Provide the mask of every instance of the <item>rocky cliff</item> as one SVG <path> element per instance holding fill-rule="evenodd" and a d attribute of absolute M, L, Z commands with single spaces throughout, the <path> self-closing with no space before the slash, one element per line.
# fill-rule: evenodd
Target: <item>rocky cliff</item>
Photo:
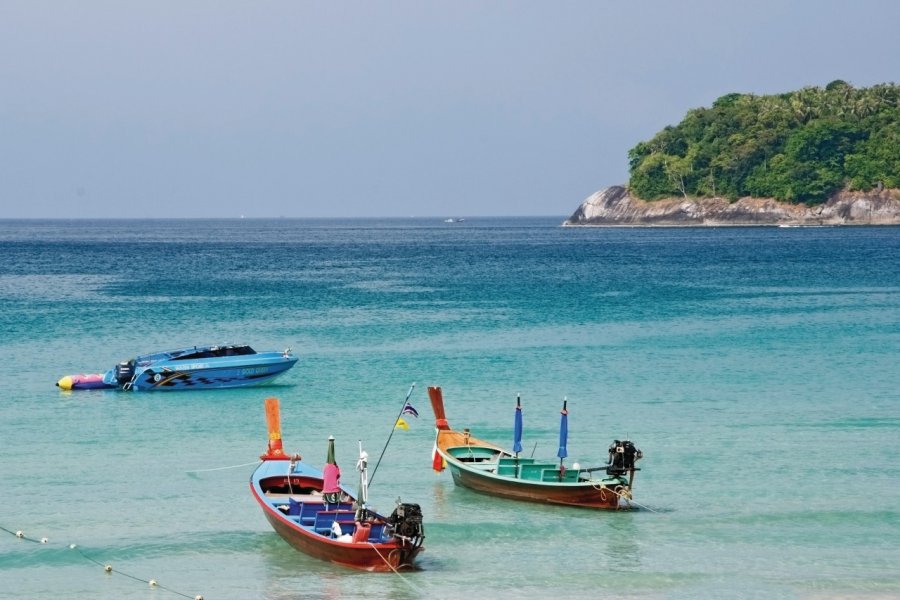
<path fill-rule="evenodd" d="M 812 206 L 780 202 L 773 199 L 743 198 L 733 202 L 720 198 L 691 199 L 673 198 L 648 202 L 630 196 L 627 189 L 621 186 L 613 186 L 590 195 L 563 225 L 567 226 L 673 226 L 814 225 L 900 225 L 900 190 L 886 190 L 866 192 L 840 192 L 822 204 Z"/>

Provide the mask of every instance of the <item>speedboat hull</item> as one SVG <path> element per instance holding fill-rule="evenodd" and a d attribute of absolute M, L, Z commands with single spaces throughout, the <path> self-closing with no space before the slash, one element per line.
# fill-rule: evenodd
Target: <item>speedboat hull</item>
<path fill-rule="evenodd" d="M 128 390 L 151 391 L 236 388 L 269 384 L 293 367 L 299 359 L 288 352 L 273 351 L 257 352 L 246 346 L 203 346 L 139 356 L 131 361 L 121 363 L 104 375 L 104 383 Z"/>
<path fill-rule="evenodd" d="M 131 386 L 135 391 L 204 389 L 220 389 L 263 385 L 271 383 L 295 365 L 298 360 L 296 357 L 284 357 L 279 352 L 274 356 L 255 355 L 254 361 L 241 361 L 234 364 L 195 363 L 184 365 L 158 365 L 149 367 L 138 374 Z"/>

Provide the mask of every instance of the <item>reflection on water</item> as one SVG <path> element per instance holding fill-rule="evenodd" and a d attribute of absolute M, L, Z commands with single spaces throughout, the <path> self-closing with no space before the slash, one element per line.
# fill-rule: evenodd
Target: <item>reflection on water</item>
<path fill-rule="evenodd" d="M 434 513 L 434 518 L 437 520 L 443 520 L 447 518 L 449 509 L 446 489 L 447 485 L 445 482 L 437 481 L 432 486 L 432 498 Z"/>
<path fill-rule="evenodd" d="M 635 515 L 630 512 L 615 513 L 612 518 L 606 520 L 606 550 L 605 554 L 610 563 L 610 567 L 615 570 L 628 570 L 640 565 L 641 558 L 639 540 L 640 530 L 635 521 Z"/>

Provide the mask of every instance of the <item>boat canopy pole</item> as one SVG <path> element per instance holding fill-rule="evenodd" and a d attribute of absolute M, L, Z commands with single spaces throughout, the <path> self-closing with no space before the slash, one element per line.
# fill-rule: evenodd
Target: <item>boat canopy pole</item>
<path fill-rule="evenodd" d="M 368 453 L 364 451 L 361 440 L 359 442 L 359 458 L 357 464 L 357 469 L 359 473 L 359 492 L 357 502 L 357 508 L 356 517 L 358 521 L 363 521 L 367 518 L 368 504 L 368 485 L 369 483 L 367 461 L 368 463 Z"/>
<path fill-rule="evenodd" d="M 370 487 L 373 480 L 381 461 L 389 444 L 397 424 L 397 421 L 401 418 L 416 384 L 413 382 L 405 398 L 400 411 L 392 423 L 391 431 L 378 459 L 375 466 L 372 471 L 372 473 L 368 480 L 369 485 Z"/>
<path fill-rule="evenodd" d="M 513 450 L 515 454 L 515 460 L 514 475 L 517 479 L 519 476 L 519 454 L 522 450 L 523 418 L 520 397 L 518 393 L 514 415 L 514 433 Z"/>
<path fill-rule="evenodd" d="M 567 398 L 564 396 L 563 407 L 561 411 L 560 432 L 558 455 L 560 461 L 559 472 L 559 479 L 561 482 L 565 472 L 564 459 L 568 456 L 567 449 L 568 427 L 568 423 Z"/>

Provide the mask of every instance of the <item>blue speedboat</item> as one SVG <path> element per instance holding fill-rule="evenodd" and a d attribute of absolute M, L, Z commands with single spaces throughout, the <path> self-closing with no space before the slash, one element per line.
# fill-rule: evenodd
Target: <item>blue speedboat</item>
<path fill-rule="evenodd" d="M 299 358 L 292 355 L 290 350 L 257 352 L 248 345 L 205 345 L 138 356 L 132 360 L 121 362 L 102 376 L 105 385 L 126 390 L 174 390 L 234 388 L 270 383 L 295 365 Z"/>

